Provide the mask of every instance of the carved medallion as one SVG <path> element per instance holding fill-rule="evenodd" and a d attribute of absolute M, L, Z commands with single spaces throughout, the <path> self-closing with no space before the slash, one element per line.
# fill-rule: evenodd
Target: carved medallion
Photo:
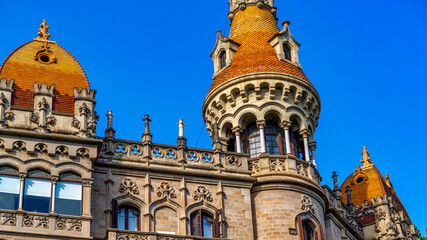
<path fill-rule="evenodd" d="M 310 212 L 314 213 L 314 205 L 312 201 L 308 196 L 304 195 L 301 198 L 300 208 L 305 212 Z"/>
<path fill-rule="evenodd" d="M 170 183 L 166 182 L 162 182 L 158 188 L 157 195 L 158 196 L 162 198 L 170 198 L 168 199 L 176 198 L 176 196 L 175 191 L 173 187 Z"/>
<path fill-rule="evenodd" d="M 130 178 L 124 178 L 121 183 L 120 186 L 120 190 L 118 190 L 122 193 L 129 193 L 137 195 L 139 194 L 139 191 L 138 186 L 137 186 L 135 181 L 134 181 Z"/>
<path fill-rule="evenodd" d="M 194 200 L 199 201 L 203 201 L 203 200 L 211 202 L 213 201 L 210 191 L 205 187 L 203 186 L 198 186 L 194 192 L 194 197 L 193 195 Z"/>

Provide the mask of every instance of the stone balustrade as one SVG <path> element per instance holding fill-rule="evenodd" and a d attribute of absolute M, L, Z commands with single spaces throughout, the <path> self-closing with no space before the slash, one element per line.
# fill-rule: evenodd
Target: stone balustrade
<path fill-rule="evenodd" d="M 285 177 L 289 179 L 295 179 L 308 181 L 314 183 L 320 187 L 321 177 L 315 166 L 311 162 L 304 161 L 291 155 L 267 155 L 263 154 L 258 157 L 249 159 L 249 169 L 252 173 L 252 176 L 258 178 L 272 176 L 281 176 Z"/>
<path fill-rule="evenodd" d="M 195 236 L 183 235 L 176 235 L 148 232 L 142 232 L 132 231 L 113 229 L 108 229 L 107 232 L 107 236 L 108 236 L 107 240 L 219 240 L 219 238 L 211 238 Z M 224 240 L 224 238 L 221 238 L 221 240 Z"/>
<path fill-rule="evenodd" d="M 3 232 L 18 232 L 33 235 L 39 235 L 54 234 L 60 236 L 71 236 L 76 239 L 82 239 L 89 238 L 90 234 L 90 227 L 91 217 L 86 217 L 62 215 L 52 213 L 44 213 L 28 212 L 21 210 L 0 210 L 0 224 Z"/>
<path fill-rule="evenodd" d="M 247 154 L 243 154 L 232 152 L 215 152 L 212 150 L 186 147 L 184 148 L 172 145 L 156 144 L 145 144 L 141 142 L 122 140 L 114 140 L 113 152 L 109 154 L 106 150 L 108 142 L 105 143 L 101 152 L 101 159 L 110 159 L 119 163 L 133 163 L 137 162 L 154 167 L 164 167 L 173 168 L 173 167 L 189 169 L 202 169 L 206 170 L 245 173 L 243 174 L 249 175 L 248 166 L 248 158 Z"/>

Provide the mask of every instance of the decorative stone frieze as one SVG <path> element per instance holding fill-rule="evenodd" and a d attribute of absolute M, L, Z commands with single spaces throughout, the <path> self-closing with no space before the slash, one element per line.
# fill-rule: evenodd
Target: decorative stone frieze
<path fill-rule="evenodd" d="M 56 229 L 59 230 L 73 231 L 77 232 L 81 232 L 82 230 L 82 220 L 78 219 L 70 219 L 59 217 L 58 216 L 56 223 Z"/>
<path fill-rule="evenodd" d="M 226 165 L 234 166 L 238 166 L 237 167 L 241 166 L 242 162 L 241 162 L 240 158 L 236 157 L 238 156 L 233 156 L 231 155 L 226 157 Z"/>
<path fill-rule="evenodd" d="M 12 149 L 18 152 L 25 152 L 27 151 L 26 144 L 25 142 L 21 141 L 17 141 L 12 144 Z"/>
<path fill-rule="evenodd" d="M 82 159 L 89 159 L 90 156 L 89 151 L 87 148 L 79 148 L 78 150 L 77 148 L 76 156 L 80 157 Z"/>
<path fill-rule="evenodd" d="M 118 232 L 116 240 L 117 239 L 118 240 L 148 240 L 148 238 L 149 237 L 145 236 L 134 234 L 119 233 Z"/>
<path fill-rule="evenodd" d="M 130 178 L 124 178 L 121 183 L 119 192 L 124 193 L 129 193 L 137 195 L 139 194 L 139 190 L 137 185 L 135 181 Z"/>
<path fill-rule="evenodd" d="M 171 184 L 167 182 L 161 182 L 158 188 L 157 192 L 157 196 L 161 198 L 165 198 L 172 199 L 177 197 L 175 193 L 175 190 Z"/>
<path fill-rule="evenodd" d="M 8 225 L 15 226 L 16 224 L 16 214 L 10 213 L 2 213 L 1 216 L 1 224 L 4 225 Z"/>
<path fill-rule="evenodd" d="M 308 177 L 308 166 L 304 165 L 306 164 L 301 163 L 299 164 L 297 164 L 297 173 L 303 176 Z"/>
<path fill-rule="evenodd" d="M 198 186 L 194 192 L 193 198 L 197 201 L 205 201 L 212 202 L 213 200 L 210 191 L 204 186 Z"/>
<path fill-rule="evenodd" d="M 56 146 L 55 153 L 56 154 L 60 156 L 67 157 L 69 156 L 69 151 L 68 147 L 61 145 L 57 147 Z"/>

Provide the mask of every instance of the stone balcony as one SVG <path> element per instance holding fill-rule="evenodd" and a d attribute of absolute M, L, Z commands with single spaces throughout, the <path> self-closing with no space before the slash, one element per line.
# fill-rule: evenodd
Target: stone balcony
<path fill-rule="evenodd" d="M 317 186 L 320 190 L 321 177 L 315 166 L 311 163 L 300 159 L 290 154 L 286 155 L 272 155 L 262 154 L 258 157 L 249 159 L 248 162 L 249 169 L 252 177 L 256 177 L 258 183 L 267 182 L 291 182 L 306 183 Z"/>
<path fill-rule="evenodd" d="M 14 210 L 0 210 L 1 236 L 10 235 L 10 234 L 36 238 L 48 235 L 54 237 L 63 237 L 75 239 L 92 239 L 90 236 L 90 229 L 91 217 L 82 217 L 54 214 L 39 213 L 33 212 L 28 212 L 20 210 L 12 211 Z"/>
<path fill-rule="evenodd" d="M 211 238 L 195 236 L 183 235 L 174 235 L 158 233 L 141 232 L 133 231 L 122 230 L 112 229 L 107 229 L 107 236 L 108 236 L 107 240 L 220 240 L 220 239 L 221 238 Z M 227 240 L 228 239 L 222 238 L 221 239 L 221 240 Z"/>

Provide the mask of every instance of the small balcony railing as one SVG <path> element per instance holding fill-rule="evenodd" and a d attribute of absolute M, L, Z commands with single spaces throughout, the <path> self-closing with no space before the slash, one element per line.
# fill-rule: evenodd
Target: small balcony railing
<path fill-rule="evenodd" d="M 195 236 L 183 235 L 178 235 L 166 234 L 151 232 L 142 232 L 132 231 L 113 229 L 108 229 L 107 232 L 107 236 L 108 236 L 107 240 L 223 240 L 225 239 L 215 238 L 211 238 Z"/>

